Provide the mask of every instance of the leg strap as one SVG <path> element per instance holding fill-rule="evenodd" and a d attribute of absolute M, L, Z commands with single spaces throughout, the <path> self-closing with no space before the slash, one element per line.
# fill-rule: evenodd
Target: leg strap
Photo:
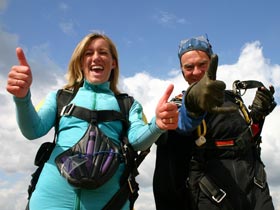
<path fill-rule="evenodd" d="M 226 196 L 226 192 L 217 186 L 208 176 L 204 175 L 201 179 L 199 183 L 200 189 L 201 189 L 203 193 L 209 197 L 217 203 L 220 203 Z"/>
<path fill-rule="evenodd" d="M 225 191 L 219 187 L 215 183 L 209 176 L 205 175 L 204 175 L 199 182 L 199 185 L 201 190 L 204 194 L 215 202 L 217 203 L 215 204 L 221 208 L 221 209 L 230 210 L 235 210 L 232 205 L 227 198 L 227 195 Z"/>
<path fill-rule="evenodd" d="M 262 189 L 265 188 L 266 184 L 266 174 L 263 166 L 257 159 L 255 165 L 255 169 L 254 184 L 256 185 L 260 188 Z"/>
<path fill-rule="evenodd" d="M 127 201 L 129 200 L 130 202 L 130 210 L 132 210 L 134 206 L 134 204 L 138 196 L 139 185 L 138 184 L 135 180 L 134 178 L 129 178 L 120 188 L 111 199 L 103 208 L 102 210 L 122 209 L 122 208 Z"/>

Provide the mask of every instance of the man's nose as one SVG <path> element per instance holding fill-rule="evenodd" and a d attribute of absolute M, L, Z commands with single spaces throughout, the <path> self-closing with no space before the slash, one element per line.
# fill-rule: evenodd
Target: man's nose
<path fill-rule="evenodd" d="M 196 66 L 195 65 L 193 72 L 194 75 L 200 75 L 202 72 L 201 68 L 200 68 Z"/>

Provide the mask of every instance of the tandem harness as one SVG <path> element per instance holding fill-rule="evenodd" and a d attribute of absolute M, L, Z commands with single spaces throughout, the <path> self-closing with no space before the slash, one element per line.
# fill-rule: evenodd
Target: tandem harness
<path fill-rule="evenodd" d="M 53 142 L 47 142 L 43 143 L 37 153 L 35 160 L 35 165 L 39 167 L 37 169 L 32 175 L 32 179 L 28 190 L 29 196 L 29 200 L 34 190 L 40 174 L 45 162 L 47 161 L 55 145 L 56 136 L 59 122 L 61 116 L 69 115 L 77 117 L 88 122 L 96 121 L 95 122 L 119 120 L 122 122 L 123 126 L 122 132 L 120 137 L 122 154 L 125 164 L 125 168 L 120 180 L 120 188 L 105 206 L 102 210 L 121 209 L 128 198 L 130 202 L 130 209 L 133 209 L 134 204 L 138 196 L 139 185 L 134 178 L 139 174 L 138 167 L 144 159 L 147 154 L 149 153 L 150 149 L 140 152 L 135 151 L 130 144 L 127 137 L 127 130 L 129 126 L 129 122 L 128 120 L 130 107 L 134 101 L 134 98 L 125 94 L 120 94 L 116 95 L 116 98 L 120 107 L 121 112 L 118 112 L 110 110 L 105 110 L 95 111 L 76 106 L 73 104 L 69 104 L 76 94 L 77 90 L 60 89 L 57 94 L 57 113 L 55 131 L 55 136 Z M 41 155 L 37 155 L 39 151 L 45 154 Z M 28 209 L 29 202 L 26 209 Z"/>
<path fill-rule="evenodd" d="M 223 149 L 227 149 L 232 150 L 232 155 L 237 151 L 246 152 L 247 148 L 253 145 L 256 147 L 256 155 L 259 159 L 261 163 L 259 156 L 260 154 L 261 132 L 264 121 L 257 124 L 253 124 L 250 118 L 249 113 L 243 102 L 240 96 L 244 95 L 247 89 L 256 88 L 263 86 L 261 82 L 251 80 L 249 81 L 242 81 L 242 82 L 238 80 L 233 83 L 233 90 L 232 92 L 235 96 L 236 103 L 238 104 L 241 112 L 248 126 L 237 138 L 233 139 L 219 140 L 209 143 L 204 136 L 206 135 L 207 127 L 204 119 L 201 124 L 197 130 L 198 138 L 195 143 L 198 149 L 203 156 L 205 148 L 216 149 L 216 150 Z M 228 209 L 232 209 L 231 205 L 226 198 L 227 198 L 227 193 L 216 184 L 214 180 L 206 174 L 203 174 L 199 181 L 199 186 L 202 192 L 208 197 L 216 203 L 219 204 L 224 200 L 224 206 Z M 256 160 L 255 169 L 254 184 L 263 189 L 266 185 L 266 175 L 263 168 Z M 199 168 L 203 167 L 203 163 L 195 163 L 196 161 L 192 162 Z M 243 94 L 241 94 L 241 90 L 245 90 Z"/>

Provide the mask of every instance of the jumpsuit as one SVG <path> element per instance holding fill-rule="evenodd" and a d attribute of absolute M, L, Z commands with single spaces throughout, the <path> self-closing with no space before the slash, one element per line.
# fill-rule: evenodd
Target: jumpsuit
<path fill-rule="evenodd" d="M 112 178 L 99 188 L 92 190 L 76 188 L 70 185 L 60 174 L 56 166 L 55 161 L 56 156 L 73 146 L 84 134 L 88 127 L 88 122 L 82 120 L 73 116 L 67 117 L 64 116 L 60 119 L 56 144 L 49 160 L 45 164 L 40 176 L 35 190 L 31 196 L 29 206 L 31 210 L 94 210 L 102 209 L 119 188 L 119 180 L 124 168 L 124 164 L 120 164 L 119 168 Z M 31 92 L 24 99 L 13 97 L 16 105 L 17 121 L 22 133 L 28 140 L 36 139 L 45 135 L 55 126 L 56 112 L 56 91 L 52 91 L 46 98 L 42 105 L 36 111 L 31 101 Z M 153 144 L 164 131 L 158 128 L 154 117 L 149 124 L 144 122 L 142 106 L 135 100 L 130 110 L 129 115 L 130 126 L 128 129 L 128 137 L 130 142 L 135 150 L 145 150 Z M 71 102 L 78 106 L 93 110 L 113 110 L 120 111 L 118 104 L 113 92 L 109 89 L 111 83 L 107 82 L 99 85 L 93 85 L 85 80 L 83 85 L 78 91 L 76 95 Z M 122 125 L 121 121 L 111 121 L 97 124 L 100 130 L 116 143 L 120 144 L 119 136 L 121 135 Z M 123 209 L 129 209 L 128 201 Z"/>
<path fill-rule="evenodd" d="M 196 145 L 194 147 L 190 167 L 188 183 L 191 193 L 193 204 L 193 209 L 198 210 L 238 210 L 272 210 L 274 209 L 267 182 L 263 163 L 260 156 L 260 142 L 257 142 L 251 132 L 250 125 L 245 120 L 244 115 L 239 111 L 229 113 L 206 113 L 204 118 L 207 131 L 205 136 L 206 142 L 200 146 Z M 192 119 L 187 113 L 186 107 L 184 105 L 179 111 L 179 117 L 178 130 L 186 134 L 191 131 L 196 127 L 197 119 Z M 231 106 L 236 104 L 236 96 L 230 91 L 225 91 L 225 101 L 223 106 Z M 184 98 L 182 104 L 185 104 Z M 259 130 L 259 136 L 261 131 Z"/>

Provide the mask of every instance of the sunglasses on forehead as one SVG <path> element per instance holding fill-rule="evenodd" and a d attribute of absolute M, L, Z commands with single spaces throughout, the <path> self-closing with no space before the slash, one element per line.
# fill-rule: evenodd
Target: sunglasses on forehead
<path fill-rule="evenodd" d="M 192 38 L 184 40 L 183 40 L 180 42 L 178 54 L 179 58 L 181 58 L 181 57 L 185 52 L 193 50 L 199 50 L 203 51 L 207 53 L 210 58 L 213 53 L 211 44 L 210 44 L 208 39 L 207 39 L 203 36 L 199 36 L 201 37 Z"/>

